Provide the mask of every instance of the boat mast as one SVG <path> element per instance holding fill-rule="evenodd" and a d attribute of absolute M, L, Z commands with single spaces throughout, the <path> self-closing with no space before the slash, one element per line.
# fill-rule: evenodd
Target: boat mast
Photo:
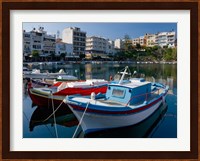
<path fill-rule="evenodd" d="M 123 81 L 125 74 L 128 74 L 126 72 L 128 68 L 128 66 L 126 66 L 124 72 L 122 72 L 122 76 L 119 82 L 120 85 Z"/>

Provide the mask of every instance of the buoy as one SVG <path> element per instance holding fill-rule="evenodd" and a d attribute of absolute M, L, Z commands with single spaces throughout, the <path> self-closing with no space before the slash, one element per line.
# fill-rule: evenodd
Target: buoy
<path fill-rule="evenodd" d="M 114 80 L 113 79 L 112 75 L 110 75 L 110 81 Z"/>

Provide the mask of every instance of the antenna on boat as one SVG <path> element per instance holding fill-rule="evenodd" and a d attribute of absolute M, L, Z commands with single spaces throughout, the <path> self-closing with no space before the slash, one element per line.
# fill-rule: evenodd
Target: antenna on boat
<path fill-rule="evenodd" d="M 152 79 L 153 81 L 151 82 L 155 83 L 155 79 L 152 75 Z"/>
<path fill-rule="evenodd" d="M 126 72 L 128 68 L 128 66 L 126 66 L 124 72 L 120 72 L 122 73 L 122 76 L 119 82 L 119 84 L 121 84 L 124 78 L 125 74 L 129 74 L 127 73 Z"/>

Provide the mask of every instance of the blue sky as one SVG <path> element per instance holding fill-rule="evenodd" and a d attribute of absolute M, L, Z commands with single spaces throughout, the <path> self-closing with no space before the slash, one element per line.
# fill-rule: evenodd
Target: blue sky
<path fill-rule="evenodd" d="M 49 34 L 56 34 L 58 30 L 59 32 L 60 30 L 60 37 L 62 37 L 61 35 L 64 28 L 71 27 L 77 27 L 81 28 L 82 31 L 86 31 L 87 32 L 87 36 L 99 36 L 113 40 L 117 39 L 118 38 L 124 38 L 124 35 L 128 34 L 131 38 L 135 38 L 141 36 L 142 36 L 146 33 L 154 33 L 168 31 L 174 30 L 177 34 L 177 23 L 72 23 L 64 22 L 62 23 L 23 23 L 23 30 L 30 31 L 35 27 L 36 28 L 40 27 L 44 27 L 44 30 Z"/>

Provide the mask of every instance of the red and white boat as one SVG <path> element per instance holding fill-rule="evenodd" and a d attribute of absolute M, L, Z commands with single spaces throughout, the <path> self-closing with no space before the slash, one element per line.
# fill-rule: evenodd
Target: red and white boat
<path fill-rule="evenodd" d="M 66 106 L 63 102 L 66 96 L 71 95 L 75 95 L 88 96 L 93 92 L 96 94 L 102 93 L 100 94 L 105 94 L 107 89 L 107 86 L 109 82 L 103 79 L 92 79 L 88 80 L 79 82 L 59 82 L 56 84 L 48 88 L 37 88 L 29 87 L 28 90 L 29 95 L 32 100 L 32 102 L 38 106 L 43 107 L 52 107 L 52 105 L 55 107 L 62 106 Z"/>

